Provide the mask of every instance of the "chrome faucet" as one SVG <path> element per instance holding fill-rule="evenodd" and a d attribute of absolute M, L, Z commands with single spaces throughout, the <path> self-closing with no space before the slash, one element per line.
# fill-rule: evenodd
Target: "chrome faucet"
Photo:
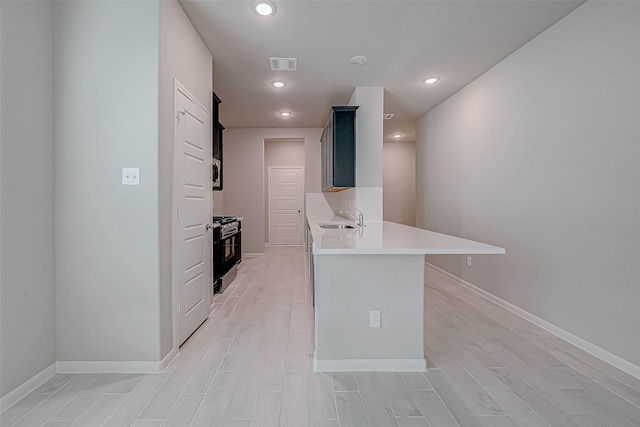
<path fill-rule="evenodd" d="M 357 217 L 354 215 L 348 212 L 344 211 L 340 211 L 341 216 L 342 215 L 346 215 L 351 218 L 356 222 L 356 226 L 360 228 L 364 227 L 364 220 L 362 211 L 356 208 L 353 209 L 358 213 Z"/>

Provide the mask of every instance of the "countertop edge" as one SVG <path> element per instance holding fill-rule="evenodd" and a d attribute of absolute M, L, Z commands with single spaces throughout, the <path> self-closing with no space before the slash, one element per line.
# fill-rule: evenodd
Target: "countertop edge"
<path fill-rule="evenodd" d="M 425 246 L 419 247 L 408 247 L 397 246 L 398 242 L 394 242 L 394 246 L 384 247 L 384 235 L 380 236 L 381 241 L 377 247 L 322 247 L 322 238 L 327 235 L 340 238 L 341 234 L 345 236 L 354 233 L 354 229 L 335 231 L 331 234 L 320 228 L 319 223 L 329 223 L 352 224 L 354 221 L 335 215 L 331 217 L 326 216 L 320 217 L 306 216 L 314 242 L 312 251 L 314 255 L 431 255 L 440 254 L 463 255 L 498 255 L 507 253 L 505 248 L 435 232 L 402 224 L 387 221 L 365 222 L 365 234 L 368 226 L 384 229 L 386 224 L 393 229 L 404 230 L 408 229 L 413 233 L 428 235 L 457 242 L 459 247 L 449 247 L 445 245 L 429 247 Z M 460 247 L 460 243 L 470 242 L 468 247 Z"/>

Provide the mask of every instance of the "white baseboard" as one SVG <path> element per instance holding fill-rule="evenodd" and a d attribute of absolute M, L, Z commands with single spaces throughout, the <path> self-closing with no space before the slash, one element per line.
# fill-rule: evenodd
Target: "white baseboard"
<path fill-rule="evenodd" d="M 633 364 L 553 324 L 530 313 L 486 291 L 442 269 L 430 263 L 426 262 L 426 267 L 449 278 L 455 283 L 466 288 L 475 293 L 491 301 L 543 329 L 570 343 L 586 352 L 623 371 L 630 375 L 640 379 L 640 367 Z"/>
<path fill-rule="evenodd" d="M 162 371 L 163 371 L 174 361 L 178 354 L 178 350 L 177 348 L 173 348 L 161 362 L 159 367 L 161 372 Z"/>
<path fill-rule="evenodd" d="M 318 360 L 314 351 L 313 368 L 315 372 L 337 372 L 360 371 L 412 372 L 426 372 L 426 359 L 351 359 L 329 360 Z"/>
<path fill-rule="evenodd" d="M 164 360 L 160 362 L 146 361 L 58 361 L 56 364 L 57 373 L 133 373 L 148 374 L 162 372 Z"/>
<path fill-rule="evenodd" d="M 244 253 L 243 251 L 242 255 L 243 259 L 244 257 L 249 258 L 257 258 L 266 256 L 266 252 L 260 253 Z"/>
<path fill-rule="evenodd" d="M 5 410 L 29 394 L 34 390 L 57 374 L 88 373 L 132 373 L 149 374 L 163 372 L 167 367 L 176 357 L 178 352 L 177 349 L 172 349 L 161 362 L 139 361 L 58 361 L 28 380 L 0 399 L 0 412 Z"/>
<path fill-rule="evenodd" d="M 0 399 L 0 413 L 7 409 L 39 387 L 41 385 L 53 377 L 56 373 L 56 364 L 54 363 L 19 386 Z"/>

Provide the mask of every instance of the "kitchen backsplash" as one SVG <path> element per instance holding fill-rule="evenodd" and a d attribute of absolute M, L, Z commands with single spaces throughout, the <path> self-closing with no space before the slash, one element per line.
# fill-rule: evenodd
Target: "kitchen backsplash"
<path fill-rule="evenodd" d="M 383 221 L 383 189 L 380 187 L 356 187 L 338 192 L 328 192 L 322 193 L 334 214 L 339 215 L 340 211 L 344 211 L 354 213 L 354 209 L 356 208 L 363 212 L 365 221 Z"/>

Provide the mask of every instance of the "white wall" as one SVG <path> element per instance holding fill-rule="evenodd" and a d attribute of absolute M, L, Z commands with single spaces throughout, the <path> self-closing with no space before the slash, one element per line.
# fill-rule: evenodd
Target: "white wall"
<path fill-rule="evenodd" d="M 348 105 L 360 106 L 356 112 L 356 186 L 361 187 L 373 187 L 380 188 L 383 184 L 382 172 L 383 162 L 383 124 L 384 88 L 380 87 L 356 87 L 349 101 Z"/>
<path fill-rule="evenodd" d="M 171 349 L 173 344 L 172 335 L 173 314 L 172 307 L 172 273 L 171 262 L 172 258 L 171 247 L 173 164 L 173 113 L 174 79 L 176 79 L 211 112 L 212 108 L 212 56 L 200 38 L 177 1 L 159 1 L 160 33 L 159 106 L 159 197 L 160 209 L 159 214 L 160 226 L 159 230 L 160 242 L 160 303 L 161 325 L 161 355 L 163 359 Z"/>
<path fill-rule="evenodd" d="M 159 283 L 160 279 L 159 220 L 159 126 L 158 122 L 159 6 L 157 2 L 56 2 L 55 7 L 55 233 L 55 265 L 57 320 L 57 361 L 158 361 L 160 357 Z M 138 187 L 121 185 L 121 167 L 141 167 L 141 183 Z"/>
<path fill-rule="evenodd" d="M 1 143 L 0 190 L 1 267 L 0 292 L 0 396 L 4 397 L 17 387 L 55 362 L 55 335 L 54 242 L 54 173 L 53 72 L 53 2 L 1 2 L 0 7 L 0 60 L 1 64 L 0 133 Z"/>
<path fill-rule="evenodd" d="M 2 291 L 0 367 L 0 389 L 2 397 L 57 361 L 159 361 L 172 347 L 171 262 L 171 209 L 173 76 L 179 78 L 209 109 L 211 104 L 212 59 L 177 2 L 1 2 L 2 116 L 1 195 Z M 135 187 L 120 185 L 121 167 L 141 166 L 141 186 Z"/>
<path fill-rule="evenodd" d="M 305 162 L 305 141 L 301 139 L 266 139 L 264 148 L 265 152 L 265 166 L 304 166 Z"/>
<path fill-rule="evenodd" d="M 243 253 L 256 254 L 261 254 L 265 252 L 265 222 L 264 199 L 265 195 L 264 162 L 264 139 L 284 139 L 288 138 L 305 139 L 305 175 L 306 191 L 311 192 L 320 192 L 320 146 L 321 128 L 232 128 L 225 130 L 224 138 L 224 163 L 223 167 L 224 179 L 224 215 L 242 216 L 244 220 L 242 226 L 242 243 Z"/>
<path fill-rule="evenodd" d="M 305 163 L 305 141 L 300 139 L 277 139 L 273 140 L 265 140 L 264 149 L 265 154 L 264 158 L 265 164 L 265 191 L 264 198 L 265 220 L 265 242 L 269 243 L 269 167 L 282 166 L 288 167 L 291 166 L 297 166 L 304 167 Z M 304 181 L 303 184 L 303 194 L 305 193 L 304 188 Z M 304 200 L 301 202 L 304 204 Z"/>
<path fill-rule="evenodd" d="M 383 144 L 383 217 L 385 221 L 390 221 L 412 226 L 415 226 L 415 186 L 415 142 L 390 142 Z"/>
<path fill-rule="evenodd" d="M 464 267 L 461 257 L 430 258 L 432 262 L 471 283 L 640 367 L 640 343 L 638 339 L 640 290 L 638 253 L 640 206 L 640 120 L 640 58 L 638 54 L 640 2 L 587 2 L 417 122 L 417 222 L 420 227 L 506 247 L 506 256 L 473 257 L 473 268 Z"/>
<path fill-rule="evenodd" d="M 212 197 L 213 209 L 212 215 L 220 216 L 224 214 L 224 190 L 217 190 L 212 192 L 213 193 Z"/>

